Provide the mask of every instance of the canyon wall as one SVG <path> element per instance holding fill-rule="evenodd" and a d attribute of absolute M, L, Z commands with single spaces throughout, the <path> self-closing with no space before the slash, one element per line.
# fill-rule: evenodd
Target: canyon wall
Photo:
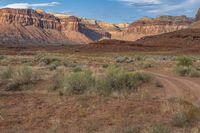
<path fill-rule="evenodd" d="M 133 41 L 141 38 L 145 36 L 157 35 L 159 34 L 171 32 L 179 30 L 188 28 L 193 21 L 185 16 L 162 16 L 155 18 L 151 18 L 145 17 L 137 21 L 130 24 L 127 29 L 121 32 L 117 33 L 115 33 L 113 37 L 114 39 L 121 38 L 122 40 L 126 40 Z"/>
<path fill-rule="evenodd" d="M 74 16 L 56 13 L 47 13 L 43 10 L 23 9 L 14 9 L 6 8 L 4 9 L 0 9 L 0 43 L 3 44 L 46 44 L 80 44 L 92 42 L 97 41 L 104 39 L 111 39 L 126 40 L 133 41 L 141 38 L 145 36 L 155 35 L 170 32 L 188 28 L 193 21 L 185 16 L 178 16 L 174 17 L 170 16 L 163 16 L 155 18 L 151 18 L 145 17 L 137 21 L 130 24 L 126 23 L 116 24 L 109 23 L 92 19 L 81 18 Z M 199 13 L 196 19 L 199 19 Z"/>

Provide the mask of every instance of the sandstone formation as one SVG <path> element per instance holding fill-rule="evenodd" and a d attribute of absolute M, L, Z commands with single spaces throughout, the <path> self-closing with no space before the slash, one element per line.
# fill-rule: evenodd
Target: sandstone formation
<path fill-rule="evenodd" d="M 200 21 L 200 9 L 199 9 L 196 15 L 196 21 Z"/>
<path fill-rule="evenodd" d="M 195 29 L 200 29 L 200 9 L 199 9 L 196 15 L 195 22 L 191 24 L 190 28 Z"/>
<path fill-rule="evenodd" d="M 172 47 L 176 48 L 180 48 L 183 47 L 188 48 L 188 49 L 193 47 L 193 49 L 195 45 L 198 46 L 200 42 L 200 29 L 193 29 L 187 28 L 189 29 L 185 29 L 168 33 L 166 33 L 159 35 L 145 37 L 138 40 L 135 43 L 140 45 L 152 47 L 157 46 L 157 47 L 159 46 L 168 48 Z"/>
<path fill-rule="evenodd" d="M 50 14 L 38 12 L 34 10 L 30 9 L 10 9 L 6 8 L 8 9 L 0 9 L 0 42 L 3 44 L 54 44 L 69 43 L 67 39 L 61 34 L 60 35 L 61 27 L 60 20 L 54 16 Z"/>
<path fill-rule="evenodd" d="M 86 43 L 94 41 L 97 41 L 102 38 L 105 37 L 111 38 L 110 34 L 102 29 L 98 25 L 90 24 L 86 19 L 82 19 L 72 16 L 65 17 L 46 13 L 42 10 L 22 9 L 11 9 L 8 8 L 4 9 L 0 9 L 0 43 L 3 44 L 59 44 L 67 44 L 82 43 Z"/>
<path fill-rule="evenodd" d="M 145 36 L 162 34 L 163 33 L 171 32 L 187 28 L 193 21 L 185 16 L 178 16 L 174 17 L 170 16 L 163 16 L 155 18 L 156 19 L 145 17 L 137 21 L 130 24 L 126 23 L 118 24 L 114 24 L 96 20 L 92 19 L 81 18 L 65 14 L 55 13 L 47 13 L 43 10 L 23 9 L 14 9 L 6 8 L 4 9 L 0 9 L 0 43 L 3 44 L 66 44 L 73 44 L 88 43 L 97 41 L 105 39 L 113 39 L 133 41 L 141 38 Z M 199 14 L 196 18 L 198 19 Z"/>
<path fill-rule="evenodd" d="M 133 41 L 145 36 L 156 35 L 164 33 L 171 32 L 183 29 L 190 27 L 188 26 L 194 21 L 184 16 L 162 16 L 155 18 L 151 18 L 145 17 L 137 21 L 130 24 L 127 29 L 122 32 L 123 33 L 118 33 L 113 37 L 114 39 L 121 38 L 122 40 L 126 40 Z"/>

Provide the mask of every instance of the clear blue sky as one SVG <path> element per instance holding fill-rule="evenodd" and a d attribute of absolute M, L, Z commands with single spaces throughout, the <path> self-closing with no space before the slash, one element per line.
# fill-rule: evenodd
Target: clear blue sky
<path fill-rule="evenodd" d="M 6 7 L 21 8 L 36 8 L 43 9 L 47 11 L 52 11 L 56 12 L 69 13 L 77 16 L 96 19 L 115 23 L 126 22 L 131 22 L 139 18 L 144 16 L 155 17 L 161 15 L 186 15 L 190 17 L 194 17 L 198 8 L 200 7 L 200 0 L 42 0 L 44 1 L 38 0 L 0 0 L 0 7 L 2 8 Z"/>

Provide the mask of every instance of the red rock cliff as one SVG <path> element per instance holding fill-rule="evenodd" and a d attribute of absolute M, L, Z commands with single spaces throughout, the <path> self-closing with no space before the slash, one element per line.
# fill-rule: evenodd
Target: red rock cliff
<path fill-rule="evenodd" d="M 131 24 L 130 25 L 127 31 L 129 34 L 129 32 L 131 33 L 136 32 L 134 33 L 149 34 L 147 35 L 159 34 L 169 32 L 171 32 L 182 29 L 186 28 L 193 22 L 190 19 L 185 16 L 161 16 L 154 19 L 150 18 L 144 18 L 135 22 Z"/>
<path fill-rule="evenodd" d="M 60 20 L 54 16 L 50 14 L 44 13 L 39 13 L 35 10 L 29 9 L 11 9 L 7 8 L 5 9 L 0 9 L 0 23 L 3 24 L 19 24 L 24 26 L 28 26 L 33 25 L 37 27 L 48 29 L 52 29 L 61 30 L 61 27 Z"/>
<path fill-rule="evenodd" d="M 199 9 L 196 15 L 196 21 L 200 21 L 200 9 Z"/>

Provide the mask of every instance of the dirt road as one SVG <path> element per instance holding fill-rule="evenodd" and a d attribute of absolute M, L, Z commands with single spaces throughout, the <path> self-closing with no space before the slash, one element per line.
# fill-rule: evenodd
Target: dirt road
<path fill-rule="evenodd" d="M 192 101 L 194 104 L 200 106 L 200 83 L 198 83 L 192 80 L 193 79 L 189 79 L 178 77 L 177 77 L 170 75 L 163 74 L 152 72 L 147 72 L 155 76 L 156 79 L 161 82 L 165 89 L 165 94 L 167 98 L 172 97 L 176 97 L 181 98 Z"/>

